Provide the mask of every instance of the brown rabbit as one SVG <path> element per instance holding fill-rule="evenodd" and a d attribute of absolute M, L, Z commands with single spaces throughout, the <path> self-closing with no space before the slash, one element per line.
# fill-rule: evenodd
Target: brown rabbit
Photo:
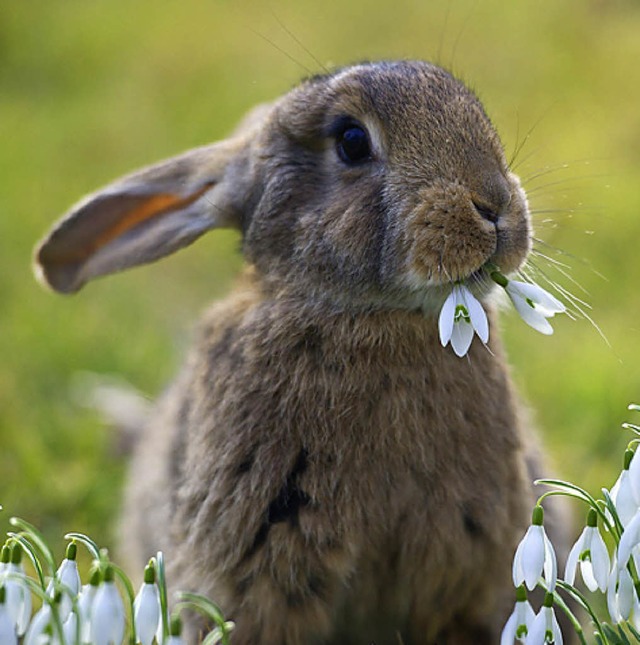
<path fill-rule="evenodd" d="M 514 601 L 509 570 L 514 549 L 529 522 L 536 459 L 498 338 L 491 284 L 483 267 L 490 261 L 507 274 L 520 268 L 531 247 L 531 230 L 526 198 L 517 178 L 509 170 L 499 138 L 475 95 L 447 72 L 423 61 L 361 64 L 308 80 L 279 100 L 254 112 L 230 140 L 194 150 L 126 177 L 81 201 L 54 229 L 36 252 L 42 279 L 59 292 L 74 292 L 90 279 L 168 255 L 214 227 L 238 227 L 248 267 L 233 294 L 208 310 L 183 372 L 159 404 L 136 448 L 127 503 L 127 549 L 142 562 L 160 548 L 167 552 L 173 586 L 208 593 L 237 624 L 231 641 L 237 645 L 350 644 L 495 643 Z M 491 337 L 487 348 L 477 338 L 463 360 L 438 341 L 438 313 L 455 281 L 464 281 L 481 301 L 490 319 Z M 188 631 L 195 642 L 200 625 L 195 618 Z"/>

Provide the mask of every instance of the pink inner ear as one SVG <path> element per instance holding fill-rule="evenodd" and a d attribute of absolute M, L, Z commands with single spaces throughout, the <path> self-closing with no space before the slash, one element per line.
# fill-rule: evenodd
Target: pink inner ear
<path fill-rule="evenodd" d="M 196 192 L 184 197 L 169 193 L 159 193 L 140 200 L 139 196 L 132 199 L 136 206 L 126 208 L 127 196 L 114 196 L 112 204 L 100 211 L 89 208 L 86 212 L 82 209 L 65 220 L 61 224 L 42 245 L 37 254 L 37 260 L 45 270 L 49 267 L 82 263 L 103 247 L 143 223 L 180 208 L 185 208 L 195 201 L 211 187 L 208 183 Z"/>

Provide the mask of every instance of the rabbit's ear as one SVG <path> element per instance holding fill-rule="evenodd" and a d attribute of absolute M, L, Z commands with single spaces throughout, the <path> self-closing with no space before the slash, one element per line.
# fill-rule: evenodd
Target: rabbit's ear
<path fill-rule="evenodd" d="M 240 226 L 240 216 L 233 204 L 238 193 L 235 185 L 243 164 L 238 162 L 246 145 L 246 140 L 233 139 L 199 148 L 122 178 L 82 200 L 58 223 L 35 250 L 36 273 L 42 281 L 57 291 L 67 293 L 76 291 L 90 279 L 137 265 L 150 262 L 184 247 L 212 228 Z"/>

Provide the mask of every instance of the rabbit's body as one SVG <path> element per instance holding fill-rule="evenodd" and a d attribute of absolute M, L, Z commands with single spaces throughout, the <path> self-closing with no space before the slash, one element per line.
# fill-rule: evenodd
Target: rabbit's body
<path fill-rule="evenodd" d="M 231 142 L 206 147 L 130 176 L 81 202 L 42 245 L 37 256 L 44 279 L 59 291 L 74 291 L 90 278 L 163 256 L 215 226 L 235 225 L 243 232 L 243 251 L 251 266 L 241 286 L 207 313 L 184 371 L 164 398 L 139 443 L 133 465 L 126 514 L 128 551 L 143 561 L 160 548 L 166 549 L 172 586 L 208 593 L 236 623 L 233 644 L 394 643 L 495 643 L 512 601 L 509 580 L 512 553 L 527 525 L 532 499 L 528 444 L 497 335 L 484 265 L 488 262 L 509 273 L 522 266 L 531 245 L 527 201 L 516 177 L 509 172 L 498 138 L 475 95 L 446 72 L 425 62 L 364 64 L 308 81 L 249 120 Z M 489 314 L 492 335 L 487 349 L 475 340 L 467 358 L 459 358 L 438 339 L 438 313 L 454 282 L 466 280 Z"/>
<path fill-rule="evenodd" d="M 442 350 L 435 326 L 418 311 L 332 311 L 323 303 L 308 303 L 284 294 L 266 294 L 257 278 L 208 312 L 196 347 L 208 349 L 193 352 L 185 372 L 160 415 L 167 431 L 159 437 L 156 423 L 149 424 L 147 437 L 133 467 L 134 483 L 127 516 L 138 520 L 126 530 L 138 538 L 142 560 L 163 540 L 172 566 L 170 578 L 176 587 L 209 593 L 237 623 L 236 640 L 241 643 L 395 643 L 399 634 L 405 643 L 447 642 L 494 643 L 511 598 L 508 567 L 516 541 L 526 524 L 531 501 L 515 404 L 498 343 L 490 343 L 493 355 L 481 346 L 474 347 L 468 362 Z M 442 640 L 453 628 L 456 639 Z M 150 516 L 139 511 L 149 503 Z"/>

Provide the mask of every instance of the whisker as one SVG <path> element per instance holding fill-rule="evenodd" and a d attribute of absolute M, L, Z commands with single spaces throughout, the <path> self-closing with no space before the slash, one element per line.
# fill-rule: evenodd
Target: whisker
<path fill-rule="evenodd" d="M 270 9 L 272 16 L 281 28 L 303 51 L 326 73 L 330 73 L 330 71 L 299 39 L 284 23 L 275 12 L 272 7 Z"/>
<path fill-rule="evenodd" d="M 314 72 L 302 63 L 273 41 L 260 32 L 254 29 L 249 27 L 249 30 L 255 35 L 259 37 L 269 44 L 295 64 L 305 71 L 307 75 L 312 76 Z"/>

